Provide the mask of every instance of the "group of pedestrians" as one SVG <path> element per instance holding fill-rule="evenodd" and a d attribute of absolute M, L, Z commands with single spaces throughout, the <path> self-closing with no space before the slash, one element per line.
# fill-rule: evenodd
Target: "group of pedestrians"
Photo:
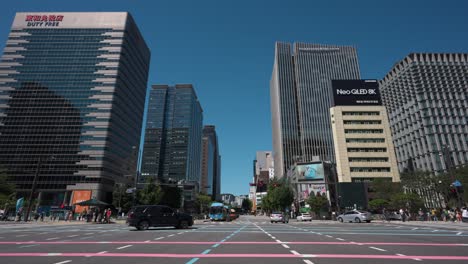
<path fill-rule="evenodd" d="M 88 211 L 85 208 L 80 214 L 77 219 L 80 221 L 92 222 L 99 223 L 111 223 L 110 218 L 112 214 L 112 210 L 109 208 L 103 210 L 97 207 L 93 208 Z"/>
<path fill-rule="evenodd" d="M 465 207 L 461 208 L 441 208 L 439 209 L 433 208 L 425 212 L 421 209 L 419 209 L 418 214 L 418 221 L 431 221 L 438 222 L 436 221 L 453 222 L 464 222 L 468 223 L 468 208 Z"/>

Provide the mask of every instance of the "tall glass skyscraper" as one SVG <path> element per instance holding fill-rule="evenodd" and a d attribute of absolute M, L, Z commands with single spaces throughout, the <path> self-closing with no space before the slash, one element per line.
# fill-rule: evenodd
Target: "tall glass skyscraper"
<path fill-rule="evenodd" d="M 203 119 L 202 110 L 194 89 L 191 84 L 178 84 L 174 86 L 162 85 L 153 85 L 150 94 L 145 132 L 144 147 L 142 159 L 141 177 L 139 177 L 139 183 L 145 183 L 150 177 L 163 182 L 178 182 L 183 181 L 193 183 L 198 189 L 201 176 L 202 134 L 202 123 Z"/>
<path fill-rule="evenodd" d="M 281 177 L 285 175 L 290 166 L 296 162 L 303 162 L 312 161 L 314 156 L 319 156 L 321 160 L 333 161 L 335 157 L 329 110 L 332 104 L 331 87 L 331 80 L 346 79 L 360 79 L 360 74 L 356 50 L 350 46 L 342 46 L 300 43 L 295 43 L 291 51 L 291 44 L 278 42 L 275 46 L 275 57 L 272 76 L 270 84 L 274 159 L 275 175 Z"/>
<path fill-rule="evenodd" d="M 211 125 L 207 125 L 203 127 L 202 155 L 202 169 L 201 188 L 200 190 L 211 196 L 213 200 L 220 200 L 220 182 L 221 184 L 220 166 L 221 158 L 219 154 L 219 149 L 218 140 L 215 128 L 215 126 Z"/>
<path fill-rule="evenodd" d="M 110 201 L 114 182 L 122 181 L 136 169 L 135 150 L 139 145 L 149 65 L 150 52 L 130 14 L 125 12 L 113 13 L 81 13 L 55 12 L 51 13 L 17 13 L 0 63 L 0 164 L 7 172 L 20 195 L 28 195 L 36 178 L 36 187 L 41 205 L 59 205 L 70 200 L 71 191 L 81 191 L 80 198 L 94 198 Z"/>

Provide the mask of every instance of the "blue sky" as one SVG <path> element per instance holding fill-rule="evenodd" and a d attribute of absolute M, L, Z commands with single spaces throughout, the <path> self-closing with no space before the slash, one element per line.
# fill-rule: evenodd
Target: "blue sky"
<path fill-rule="evenodd" d="M 15 12 L 30 11 L 129 11 L 135 19 L 152 53 L 149 84 L 193 83 L 204 111 L 204 123 L 216 125 L 219 139 L 222 158 L 222 192 L 237 194 L 248 194 L 248 184 L 252 176 L 252 163 L 256 150 L 272 150 L 269 88 L 274 52 L 274 41 L 353 45 L 357 48 L 363 78 L 381 79 L 395 63 L 411 52 L 468 52 L 468 1 L 460 0 L 431 1 L 427 0 L 353 1 L 271 0 L 267 1 L 247 0 L 228 1 L 212 0 L 163 1 L 155 0 L 103 0 L 57 1 L 45 0 L 37 1 L 16 0 L 2 2 L 0 13 L 0 48 L 3 49 Z"/>

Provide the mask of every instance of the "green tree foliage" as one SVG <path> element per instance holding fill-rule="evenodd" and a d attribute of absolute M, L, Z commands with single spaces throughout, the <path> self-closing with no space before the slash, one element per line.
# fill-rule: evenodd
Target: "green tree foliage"
<path fill-rule="evenodd" d="M 15 205 L 16 203 L 16 197 L 15 186 L 9 182 L 7 176 L 5 172 L 0 172 L 0 205 L 2 209 L 6 209 Z"/>
<path fill-rule="evenodd" d="M 175 186 L 166 185 L 162 185 L 162 195 L 160 200 L 160 204 L 169 206 L 173 208 L 180 208 L 182 200 L 182 191 L 179 187 Z"/>
<path fill-rule="evenodd" d="M 132 207 L 133 203 L 133 193 L 126 193 L 126 191 L 129 187 L 129 186 L 118 184 L 117 183 L 114 187 L 113 196 L 113 205 L 117 208 L 121 208 L 123 212 L 128 212 L 131 207 Z"/>
<path fill-rule="evenodd" d="M 373 197 L 376 199 L 381 199 L 390 200 L 391 197 L 396 194 L 401 192 L 401 185 L 398 183 L 394 183 L 385 179 L 377 178 L 372 182 L 371 187 L 373 191 Z"/>
<path fill-rule="evenodd" d="M 311 195 L 308 199 L 307 202 L 310 206 L 311 210 L 318 216 L 322 210 L 327 210 L 329 205 L 329 203 L 327 198 L 324 194 L 323 196 L 319 194 L 316 196 Z"/>
<path fill-rule="evenodd" d="M 163 196 L 163 192 L 161 186 L 156 184 L 154 180 L 155 179 L 150 178 L 147 182 L 145 186 L 142 190 L 138 190 L 137 193 L 138 200 L 138 204 L 149 205 L 159 204 Z"/>
<path fill-rule="evenodd" d="M 200 213 L 207 213 L 210 205 L 212 202 L 211 196 L 203 194 L 199 194 L 197 197 L 196 202 L 198 209 L 199 207 Z"/>
<path fill-rule="evenodd" d="M 424 203 L 423 201 L 418 194 L 414 193 L 400 193 L 393 196 L 390 202 L 391 206 L 396 209 L 399 208 L 406 208 L 412 213 L 417 213 L 420 207 L 421 208 L 425 208 Z"/>
<path fill-rule="evenodd" d="M 368 205 L 370 209 L 375 210 L 382 210 L 384 208 L 389 206 L 389 201 L 385 199 L 377 198 L 378 199 L 374 199 L 370 201 L 369 201 Z"/>
<path fill-rule="evenodd" d="M 280 180 L 276 179 L 272 179 L 269 184 L 267 194 L 262 200 L 262 204 L 261 205 L 263 210 L 270 211 L 282 211 L 290 206 L 294 199 L 294 194 L 291 185 L 287 179 L 282 179 Z"/>
<path fill-rule="evenodd" d="M 252 208 L 253 204 L 251 200 L 249 198 L 245 198 L 243 201 L 241 206 L 244 211 L 250 212 Z"/>

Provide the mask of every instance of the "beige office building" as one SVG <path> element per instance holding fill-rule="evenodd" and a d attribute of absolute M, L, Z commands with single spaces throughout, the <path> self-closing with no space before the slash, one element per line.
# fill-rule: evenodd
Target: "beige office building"
<path fill-rule="evenodd" d="M 378 86 L 376 81 L 352 80 L 354 81 L 333 81 L 335 88 L 334 90 L 335 100 L 334 106 L 330 109 L 338 178 L 339 182 L 370 182 L 377 178 L 385 178 L 394 182 L 399 182 L 400 180 L 388 119 L 385 107 L 381 105 L 380 96 L 378 93 Z M 336 89 L 336 86 L 341 87 L 349 87 L 349 89 Z M 338 98 L 335 96 L 338 92 Z"/>

